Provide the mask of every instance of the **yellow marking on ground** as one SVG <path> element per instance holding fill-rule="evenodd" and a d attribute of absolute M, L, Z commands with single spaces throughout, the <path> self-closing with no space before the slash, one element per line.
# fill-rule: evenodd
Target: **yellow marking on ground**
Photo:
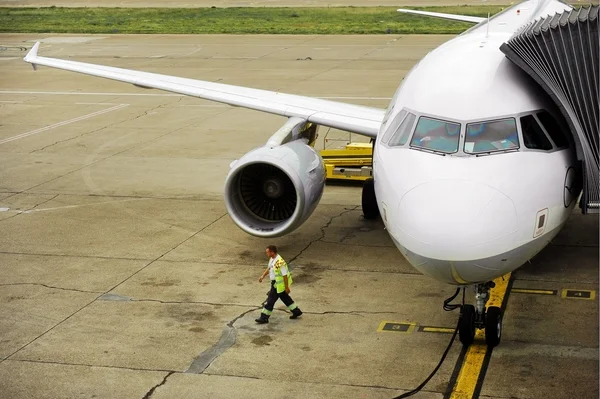
<path fill-rule="evenodd" d="M 537 294 L 548 295 L 554 295 L 556 291 L 549 290 L 529 289 L 513 288 L 510 292 L 519 293 Z"/>
<path fill-rule="evenodd" d="M 391 321 L 382 321 L 378 327 L 377 332 L 381 332 L 412 333 L 416 327 L 416 323 L 403 322 Z M 385 328 L 387 324 L 389 328 Z"/>
<path fill-rule="evenodd" d="M 485 336 L 484 330 L 476 330 L 475 341 L 469 348 L 466 354 L 451 395 L 449 399 L 472 399 L 477 385 L 483 364 L 484 359 L 488 349 L 487 345 L 484 340 Z M 495 287 L 490 290 L 490 298 L 486 306 L 494 306 L 501 307 L 503 301 L 506 293 L 511 274 L 511 272 L 506 275 L 498 278 L 494 280 Z"/>
<path fill-rule="evenodd" d="M 563 289 L 562 292 L 561 297 L 564 299 L 577 299 L 590 300 L 594 300 L 596 296 L 596 291 L 592 290 L 565 289 Z M 571 293 L 571 295 L 567 294 Z M 589 295 L 584 295 L 587 294 Z"/>
<path fill-rule="evenodd" d="M 456 330 L 452 328 L 431 327 L 423 327 L 422 331 L 425 332 L 444 333 L 452 333 Z"/>

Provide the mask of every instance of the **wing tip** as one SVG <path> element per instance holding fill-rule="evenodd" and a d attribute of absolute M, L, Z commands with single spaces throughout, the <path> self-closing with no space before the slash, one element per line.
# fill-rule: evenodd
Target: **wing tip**
<path fill-rule="evenodd" d="M 40 45 L 39 41 L 35 43 L 35 44 L 31 49 L 26 55 L 23 60 L 32 64 L 34 70 L 38 69 L 36 63 L 35 65 L 35 60 L 37 57 L 38 50 Z"/>

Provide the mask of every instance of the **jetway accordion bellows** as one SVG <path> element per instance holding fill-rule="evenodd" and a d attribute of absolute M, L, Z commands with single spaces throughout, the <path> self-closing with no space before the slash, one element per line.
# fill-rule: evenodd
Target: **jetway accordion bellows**
<path fill-rule="evenodd" d="M 564 116 L 575 140 L 578 159 L 583 162 L 584 184 L 581 205 L 583 213 L 595 213 L 599 211 L 600 197 L 599 138 L 600 118 L 599 99 L 600 83 L 599 72 L 600 64 L 599 55 L 598 4 L 567 11 L 534 21 L 520 29 L 510 40 L 502 45 L 500 49 L 510 60 L 526 72 L 549 94 Z"/>

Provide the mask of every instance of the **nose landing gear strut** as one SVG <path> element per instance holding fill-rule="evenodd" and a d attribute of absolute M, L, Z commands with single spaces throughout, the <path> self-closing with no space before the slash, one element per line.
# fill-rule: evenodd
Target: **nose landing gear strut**
<path fill-rule="evenodd" d="M 463 304 L 460 312 L 458 330 L 459 328 L 459 339 L 463 345 L 468 346 L 472 344 L 475 337 L 476 329 L 485 329 L 485 341 L 489 347 L 494 347 L 498 345 L 501 339 L 502 321 L 502 312 L 500 308 L 496 306 L 489 306 L 486 311 L 485 305 L 489 299 L 489 290 L 494 287 L 496 283 L 490 282 L 474 285 L 476 305 Z"/>

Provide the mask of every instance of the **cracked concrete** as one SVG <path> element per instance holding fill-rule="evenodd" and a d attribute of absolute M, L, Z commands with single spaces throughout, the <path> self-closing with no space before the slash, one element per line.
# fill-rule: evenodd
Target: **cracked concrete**
<path fill-rule="evenodd" d="M 320 206 L 301 228 L 287 236 L 269 241 L 244 234 L 225 213 L 221 189 L 231 161 L 262 143 L 284 123 L 280 117 L 44 68 L 33 73 L 20 59 L 0 64 L 3 78 L 0 97 L 3 102 L 1 139 L 127 102 L 129 107 L 0 145 L 0 209 L 1 226 L 0 239 L 0 391 L 7 399 L 26 397 L 47 398 L 85 396 L 124 398 L 262 398 L 267 390 L 271 396 L 297 398 L 389 398 L 416 387 L 436 365 L 450 337 L 444 334 L 376 332 L 381 321 L 410 322 L 418 326 L 454 327 L 457 314 L 441 311 L 441 303 L 454 289 L 418 274 L 397 252 L 379 221 L 364 221 L 360 207 L 360 186 L 327 184 Z M 354 103 L 384 108 L 401 78 L 423 54 L 450 37 L 433 35 L 393 37 L 363 36 L 165 36 L 145 37 L 112 35 L 67 44 L 59 35 L 44 42 L 43 56 L 65 56 L 117 66 L 323 97 L 350 97 Z M 597 321 L 588 319 L 597 312 L 597 301 L 576 301 L 511 294 L 505 323 L 506 345 L 492 357 L 482 393 L 489 397 L 540 398 L 597 395 Z M 516 276 L 521 287 L 554 289 L 579 288 L 597 290 L 597 221 L 574 216 L 561 236 Z M 278 304 L 268 326 L 254 323 L 268 287 L 256 281 L 267 263 L 262 248 L 274 242 L 294 270 L 293 298 L 305 312 L 301 320 L 290 320 L 284 306 Z M 442 399 L 460 347 L 455 345 L 442 368 L 419 397 Z M 20 46 L 41 39 L 41 35 L 4 35 L 6 44 Z M 347 138 L 345 133 L 332 130 L 327 138 Z M 324 129 L 316 147 L 323 146 Z M 311 62 L 295 61 L 311 56 Z"/>
<path fill-rule="evenodd" d="M 235 322 L 251 312 L 261 309 L 262 306 L 257 306 L 242 313 L 232 320 L 228 322 L 218 342 L 214 345 L 203 352 L 195 359 L 185 373 L 190 373 L 201 374 L 220 356 L 235 344 L 237 335 L 237 330 L 235 326 Z"/>
<path fill-rule="evenodd" d="M 155 391 L 157 389 L 166 384 L 167 380 L 170 376 L 174 374 L 174 372 L 170 372 L 168 373 L 167 373 L 161 382 L 153 387 L 146 393 L 142 399 L 147 399 L 151 398 Z"/>

